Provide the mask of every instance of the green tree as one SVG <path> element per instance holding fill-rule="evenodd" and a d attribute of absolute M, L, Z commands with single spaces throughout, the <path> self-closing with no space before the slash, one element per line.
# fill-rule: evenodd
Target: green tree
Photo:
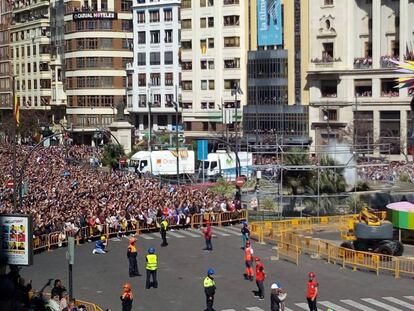
<path fill-rule="evenodd" d="M 296 147 L 291 149 L 285 154 L 284 161 L 284 165 L 291 166 L 296 166 L 295 170 L 284 170 L 283 175 L 284 185 L 290 188 L 292 195 L 297 195 L 300 189 L 305 189 L 309 184 L 312 177 L 312 173 L 311 170 L 301 169 L 296 168 L 303 166 L 311 165 L 311 161 L 307 152 L 301 148 Z"/>
<path fill-rule="evenodd" d="M 106 144 L 103 151 L 102 161 L 103 165 L 108 166 L 111 168 L 115 170 L 119 165 L 119 159 L 124 156 L 125 156 L 124 148 L 120 145 L 116 144 Z"/>
<path fill-rule="evenodd" d="M 233 183 L 228 182 L 222 178 L 220 178 L 213 187 L 210 188 L 210 191 L 215 194 L 224 196 L 228 198 L 231 198 L 233 195 L 235 191 L 235 187 Z"/>

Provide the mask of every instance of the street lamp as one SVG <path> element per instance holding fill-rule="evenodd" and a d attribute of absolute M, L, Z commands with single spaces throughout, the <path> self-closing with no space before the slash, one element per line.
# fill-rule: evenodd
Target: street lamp
<path fill-rule="evenodd" d="M 235 96 L 235 117 L 236 121 L 235 125 L 235 147 L 236 167 L 236 179 L 239 177 L 240 173 L 240 166 L 238 154 L 238 111 L 237 102 L 238 104 L 237 97 L 239 95 L 243 95 L 243 93 L 238 83 L 235 83 L 234 88 L 231 93 L 232 96 Z M 240 187 L 236 185 L 236 199 L 239 200 L 241 195 L 240 192 Z"/>
<path fill-rule="evenodd" d="M 176 91 L 175 98 L 176 96 L 176 101 L 171 101 L 172 105 L 174 106 L 175 112 L 175 123 L 176 149 L 176 154 L 177 158 L 176 167 L 176 174 L 177 184 L 179 184 L 179 178 L 180 174 L 179 167 L 179 161 L 180 157 L 179 152 L 179 143 L 178 120 L 178 112 L 179 106 L 177 92 L 177 88 L 176 86 Z"/>
<path fill-rule="evenodd" d="M 152 95 L 151 90 L 152 84 L 150 83 L 148 83 L 147 94 L 148 113 L 148 151 L 151 151 L 151 109 L 152 101 L 150 101 L 150 94 L 152 98 Z"/>

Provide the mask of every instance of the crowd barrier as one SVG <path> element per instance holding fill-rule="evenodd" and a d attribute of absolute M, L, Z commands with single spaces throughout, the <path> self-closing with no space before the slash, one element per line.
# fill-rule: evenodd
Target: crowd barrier
<path fill-rule="evenodd" d="M 96 239 L 102 236 L 106 236 L 108 238 L 119 235 L 132 234 L 138 234 L 155 231 L 159 231 L 162 218 L 158 218 L 150 223 L 139 221 L 127 221 L 120 223 L 117 227 L 107 224 L 98 224 L 81 228 L 78 232 L 73 233 L 77 244 L 89 240 Z M 195 214 L 185 220 L 185 223 L 180 223 L 177 219 L 167 218 L 170 228 L 188 227 L 195 228 L 201 227 L 206 221 L 210 221 L 212 225 L 222 226 L 240 222 L 247 219 L 247 210 L 240 210 L 242 211 L 231 212 L 213 213 Z M 59 246 L 63 246 L 67 244 L 67 236 L 72 233 L 54 232 L 53 233 L 40 235 L 33 238 L 33 250 L 38 251 L 49 250 Z"/>
<path fill-rule="evenodd" d="M 348 216 L 318 217 L 312 218 L 265 222 L 256 222 L 251 224 L 251 236 L 261 242 L 270 242 L 276 244 L 279 256 L 298 265 L 301 254 L 307 254 L 325 260 L 329 263 L 341 265 L 344 268 L 350 268 L 354 270 L 366 270 L 373 271 L 378 275 L 381 273 L 388 273 L 394 275 L 395 279 L 401 276 L 414 276 L 414 259 L 386 255 L 343 248 L 333 242 L 319 239 L 306 234 L 312 233 L 313 231 L 334 228 L 340 232 L 342 227 L 355 216 L 353 215 Z M 381 219 L 385 219 L 385 213 L 376 213 Z"/>

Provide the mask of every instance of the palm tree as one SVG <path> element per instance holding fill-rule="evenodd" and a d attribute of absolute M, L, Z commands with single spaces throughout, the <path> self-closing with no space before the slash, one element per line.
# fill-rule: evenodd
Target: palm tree
<path fill-rule="evenodd" d="M 102 162 L 105 166 L 109 166 L 111 169 L 115 170 L 119 165 L 119 159 L 124 156 L 126 155 L 122 146 L 117 144 L 106 144 L 103 151 Z"/>

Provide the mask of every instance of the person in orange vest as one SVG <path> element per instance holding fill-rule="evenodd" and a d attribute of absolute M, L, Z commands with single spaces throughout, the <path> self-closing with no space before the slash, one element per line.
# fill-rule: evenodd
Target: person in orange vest
<path fill-rule="evenodd" d="M 127 257 L 129 261 L 129 276 L 132 277 L 136 276 L 140 276 L 142 274 L 139 274 L 137 262 L 137 249 L 135 244 L 136 242 L 136 238 L 132 237 L 134 238 L 130 238 L 129 247 L 128 245 L 127 253 Z"/>
<path fill-rule="evenodd" d="M 206 246 L 207 247 L 202 250 L 208 251 L 212 251 L 213 250 L 212 245 L 211 238 L 212 240 L 212 230 L 211 223 L 208 219 L 206 223 L 207 225 L 207 227 L 203 230 Z"/>
<path fill-rule="evenodd" d="M 259 297 L 259 300 L 263 300 L 265 292 L 264 291 L 264 282 L 266 275 L 265 276 L 264 266 L 259 257 L 257 257 L 255 258 L 256 264 L 256 284 L 258 288 L 257 294 L 254 295 Z"/>
<path fill-rule="evenodd" d="M 122 302 L 122 311 L 131 311 L 132 309 L 133 294 L 132 293 L 131 286 L 129 283 L 125 283 L 123 286 L 123 292 L 120 298 Z"/>
<path fill-rule="evenodd" d="M 254 273 L 253 270 L 253 249 L 251 246 L 251 245 L 250 241 L 246 241 L 246 246 L 244 250 L 244 258 L 246 267 L 244 276 L 246 280 L 254 281 L 253 280 Z"/>
<path fill-rule="evenodd" d="M 309 272 L 308 274 L 309 280 L 307 284 L 307 294 L 306 296 L 309 308 L 310 311 L 317 311 L 317 300 L 319 284 L 318 283 L 315 279 L 316 276 L 314 272 Z"/>

